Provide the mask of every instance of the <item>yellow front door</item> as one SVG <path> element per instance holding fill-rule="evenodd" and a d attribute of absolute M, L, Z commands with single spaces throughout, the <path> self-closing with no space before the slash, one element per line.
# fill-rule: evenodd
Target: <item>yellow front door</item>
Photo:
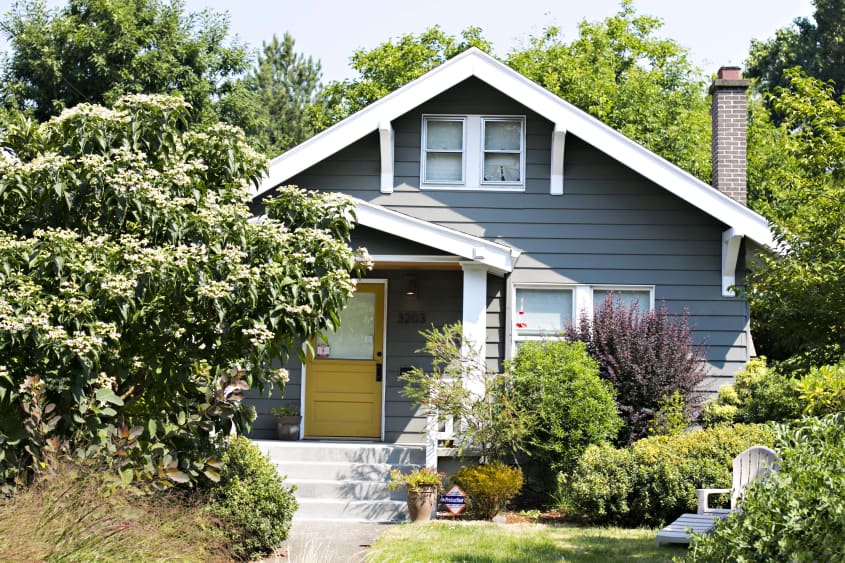
<path fill-rule="evenodd" d="M 306 376 L 304 430 L 306 437 L 346 437 L 379 438 L 381 433 L 382 383 L 384 319 L 384 285 L 376 283 L 359 283 L 354 294 L 341 314 L 340 328 L 336 332 L 327 334 L 325 339 L 317 339 L 306 363 Z"/>

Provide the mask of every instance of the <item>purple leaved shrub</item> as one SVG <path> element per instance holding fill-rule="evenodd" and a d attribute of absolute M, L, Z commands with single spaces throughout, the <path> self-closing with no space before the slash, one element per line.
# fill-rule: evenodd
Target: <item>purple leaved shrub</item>
<path fill-rule="evenodd" d="M 654 419 L 661 400 L 679 391 L 688 406 L 695 406 L 700 399 L 695 389 L 706 375 L 703 346 L 692 344 L 687 312 L 680 316 L 671 315 L 664 303 L 657 310 L 640 311 L 638 304 L 625 305 L 611 293 L 600 306 L 595 309 L 592 320 L 584 313 L 576 325 L 570 325 L 567 330 L 567 338 L 585 342 L 590 355 L 598 362 L 601 376 L 611 382 L 616 389 L 619 412 L 625 424 L 621 430 L 618 439 L 620 444 L 629 444 L 648 435 L 649 424 Z"/>

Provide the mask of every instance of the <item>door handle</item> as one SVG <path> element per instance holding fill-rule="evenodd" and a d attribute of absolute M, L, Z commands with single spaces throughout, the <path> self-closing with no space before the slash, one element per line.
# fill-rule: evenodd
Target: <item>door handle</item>
<path fill-rule="evenodd" d="M 376 382 L 382 382 L 383 376 L 382 368 L 382 364 L 377 362 L 376 367 Z"/>

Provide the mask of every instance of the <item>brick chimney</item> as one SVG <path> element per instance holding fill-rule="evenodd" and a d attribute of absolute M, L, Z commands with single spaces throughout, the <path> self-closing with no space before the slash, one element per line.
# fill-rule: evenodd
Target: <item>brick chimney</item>
<path fill-rule="evenodd" d="M 739 67 L 723 67 L 718 70 L 717 78 L 710 87 L 709 91 L 712 96 L 712 186 L 745 206 L 747 190 L 747 104 L 746 93 L 750 82 L 743 78 Z"/>

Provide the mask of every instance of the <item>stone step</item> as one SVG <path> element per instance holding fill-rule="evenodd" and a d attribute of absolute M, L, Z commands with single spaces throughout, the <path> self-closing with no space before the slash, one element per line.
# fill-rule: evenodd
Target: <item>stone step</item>
<path fill-rule="evenodd" d="M 364 464 L 354 463 L 297 461 L 277 461 L 273 460 L 280 474 L 285 475 L 290 479 L 310 479 L 347 481 L 345 480 L 360 481 L 387 482 L 391 468 L 399 468 L 403 473 L 419 467 L 414 465 Z"/>
<path fill-rule="evenodd" d="M 329 462 L 343 462 L 399 465 L 397 464 L 421 465 L 425 463 L 425 446 L 413 445 L 401 445 L 351 442 L 331 443 L 315 441 L 290 441 L 255 440 L 255 443 L 275 461 L 283 460 Z"/>
<path fill-rule="evenodd" d="M 395 522 L 408 520 L 407 501 L 383 500 L 378 501 L 366 500 L 349 500 L 302 498 L 298 499 L 300 506 L 294 516 L 294 520 L 300 521 L 311 520 L 349 520 L 379 522 Z"/>
<path fill-rule="evenodd" d="M 306 479 L 287 479 L 286 483 L 297 486 L 296 496 L 302 498 L 361 500 L 394 500 L 401 501 L 406 499 L 406 492 L 404 487 L 393 491 L 388 490 L 387 482 L 363 481 L 349 481 Z"/>

